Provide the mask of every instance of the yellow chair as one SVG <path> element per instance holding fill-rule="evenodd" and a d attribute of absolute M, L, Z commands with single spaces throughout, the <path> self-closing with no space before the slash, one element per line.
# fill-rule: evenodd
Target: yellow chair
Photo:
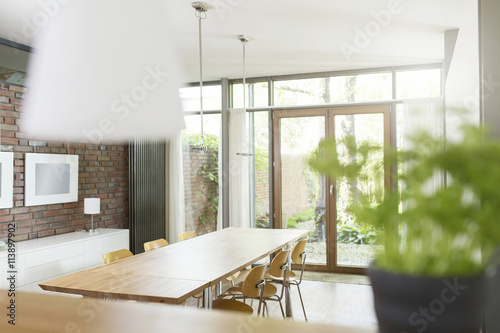
<path fill-rule="evenodd" d="M 270 273 L 274 276 L 284 278 L 286 278 L 288 270 L 288 258 L 290 254 L 291 248 L 287 248 L 287 249 L 280 251 L 274 258 L 269 268 L 270 269 L 265 272 L 265 276 L 271 276 Z M 282 286 L 280 295 L 277 294 L 278 290 L 276 286 L 270 283 L 266 284 L 263 292 L 263 296 L 262 300 L 264 305 L 264 311 L 265 309 L 268 316 L 269 313 L 266 301 L 276 301 L 279 303 L 283 318 L 285 315 L 281 301 L 283 298 L 284 289 L 285 285 L 278 281 Z M 233 299 L 242 298 L 246 298 L 243 294 L 242 288 L 242 284 L 238 284 L 237 286 L 229 288 L 226 292 L 221 295 L 223 297 L 232 297 Z"/>
<path fill-rule="evenodd" d="M 232 286 L 235 286 L 235 282 L 238 277 L 240 274 L 240 272 L 237 272 L 235 273 L 230 276 L 225 278 L 228 281 L 230 281 Z"/>
<path fill-rule="evenodd" d="M 161 238 L 156 240 L 144 243 L 144 249 L 146 252 L 149 251 L 153 250 L 169 245 L 169 244 L 165 239 Z"/>
<path fill-rule="evenodd" d="M 305 266 L 306 258 L 306 254 L 305 249 L 307 242 L 309 238 L 307 237 L 298 242 L 295 246 L 291 254 L 291 258 L 292 262 L 296 264 L 301 265 L 300 277 L 298 279 L 294 272 L 289 270 L 286 274 L 286 278 L 287 284 L 297 286 L 298 291 L 304 315 L 306 321 L 308 321 L 300 289 L 300 285 L 302 281 Z M 284 279 L 284 276 L 276 276 L 274 271 L 268 271 L 265 276 L 266 280 L 274 282 L 278 282 L 283 283 Z"/>
<path fill-rule="evenodd" d="M 104 264 L 107 264 L 112 262 L 118 260 L 128 257 L 133 256 L 132 252 L 126 249 L 122 249 L 120 250 L 119 250 L 108 253 L 102 255 L 102 259 Z"/>
<path fill-rule="evenodd" d="M 259 299 L 259 304 L 257 314 L 258 316 L 261 312 L 261 307 L 264 302 L 263 297 L 267 286 L 264 277 L 267 261 L 266 264 L 252 268 L 244 280 L 241 287 L 242 298 Z M 234 299 L 228 299 L 220 298 L 213 301 L 212 309 L 235 311 L 244 312 L 249 314 L 253 314 L 253 308 L 249 305 L 243 302 L 238 301 Z"/>
<path fill-rule="evenodd" d="M 195 237 L 198 236 L 192 231 L 188 231 L 183 233 L 177 235 L 177 236 L 180 241 L 184 241 Z"/>

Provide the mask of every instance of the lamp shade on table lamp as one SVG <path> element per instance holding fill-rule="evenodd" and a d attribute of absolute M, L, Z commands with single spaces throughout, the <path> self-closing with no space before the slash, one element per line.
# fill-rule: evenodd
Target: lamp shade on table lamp
<path fill-rule="evenodd" d="M 139 136 L 143 138 L 174 137 L 185 127 L 179 95 L 179 81 L 174 39 L 168 21 L 168 8 L 165 1 L 151 0 L 86 0 L 82 1 L 56 1 L 58 8 L 52 8 L 52 14 L 45 27 L 40 30 L 33 43 L 35 51 L 30 58 L 28 84 L 30 90 L 25 99 L 24 108 L 26 115 L 26 131 L 36 138 L 73 140 L 77 142 L 90 142 L 96 144 L 108 140 L 124 142 Z"/>
<path fill-rule="evenodd" d="M 100 198 L 85 198 L 84 201 L 84 214 L 100 214 Z"/>
<path fill-rule="evenodd" d="M 94 229 L 93 220 L 93 215 L 95 214 L 99 214 L 100 212 L 100 198 L 85 198 L 84 201 L 84 214 L 90 214 L 91 216 L 91 229 L 89 229 L 90 234 L 94 234 L 98 232 L 98 230 Z"/>

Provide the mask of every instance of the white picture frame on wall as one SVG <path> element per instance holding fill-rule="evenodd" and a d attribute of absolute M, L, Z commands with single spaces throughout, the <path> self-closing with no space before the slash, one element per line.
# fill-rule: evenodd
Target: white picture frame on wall
<path fill-rule="evenodd" d="M 28 153 L 25 156 L 25 206 L 29 206 L 73 202 L 78 201 L 78 155 Z"/>
<path fill-rule="evenodd" d="M 9 152 L 0 152 L 0 209 L 8 208 L 12 208 L 13 206 L 13 153 Z"/>

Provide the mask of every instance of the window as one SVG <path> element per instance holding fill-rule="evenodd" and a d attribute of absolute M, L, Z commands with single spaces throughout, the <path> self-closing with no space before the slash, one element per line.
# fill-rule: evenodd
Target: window
<path fill-rule="evenodd" d="M 269 202 L 269 130 L 268 111 L 261 112 L 249 112 L 247 120 L 250 129 L 249 138 L 250 151 L 252 155 L 249 160 L 250 165 L 250 225 L 259 228 L 269 228 L 269 217 L 270 211 Z"/>
<path fill-rule="evenodd" d="M 309 105 L 329 103 L 329 78 L 316 78 L 312 79 L 301 79 L 297 80 L 275 81 L 274 84 L 274 105 L 279 106 Z"/>
<path fill-rule="evenodd" d="M 383 73 L 365 74 L 358 75 L 331 77 L 330 81 L 330 103 L 341 103 L 358 102 L 375 101 L 388 100 L 392 99 L 392 75 L 388 72 Z"/>
<path fill-rule="evenodd" d="M 247 83 L 246 102 L 246 107 L 266 107 L 269 105 L 268 98 L 268 82 L 258 82 L 256 83 Z M 232 89 L 233 97 L 232 95 L 233 108 L 243 108 L 243 84 L 232 84 Z"/>
<path fill-rule="evenodd" d="M 363 74 L 331 77 L 280 81 L 275 81 L 274 87 L 275 106 L 313 105 L 322 104 L 360 102 L 390 100 L 392 97 L 392 76 L 390 72 L 381 72 L 383 73 Z"/>
<path fill-rule="evenodd" d="M 398 71 L 396 74 L 396 98 L 400 99 L 419 98 L 424 98 L 437 97 L 441 96 L 441 69 L 436 69 L 414 70 Z"/>
<path fill-rule="evenodd" d="M 183 148 L 183 170 L 184 176 L 185 210 L 186 230 L 194 231 L 198 235 L 204 234 L 216 230 L 217 224 L 218 205 L 219 197 L 219 143 L 221 120 L 221 114 L 211 114 L 203 116 L 204 124 L 204 141 L 208 149 L 205 153 L 191 148 L 198 146 L 201 142 L 200 137 L 201 128 L 200 123 L 200 115 L 195 115 L 185 116 L 187 129 L 182 132 Z"/>
<path fill-rule="evenodd" d="M 222 90 L 221 85 L 208 85 L 203 87 L 203 107 L 204 111 L 221 110 L 222 106 Z M 196 87 L 186 87 L 180 89 L 180 96 L 184 112 L 185 111 L 200 111 L 200 88 L 195 86 Z"/>

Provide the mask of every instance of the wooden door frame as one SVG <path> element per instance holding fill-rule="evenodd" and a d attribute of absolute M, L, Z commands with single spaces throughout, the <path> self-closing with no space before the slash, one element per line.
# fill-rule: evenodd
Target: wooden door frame
<path fill-rule="evenodd" d="M 330 117 L 328 119 L 331 130 L 328 134 L 335 137 L 334 117 L 340 115 L 376 114 L 383 114 L 384 138 L 384 157 L 385 161 L 384 166 L 384 185 L 386 189 L 389 189 L 391 185 L 391 164 L 389 161 L 389 155 L 392 144 L 391 138 L 392 126 L 392 118 L 391 116 L 392 104 L 376 104 L 372 105 L 348 106 L 329 108 Z M 329 243 L 332 259 L 332 272 L 338 273 L 361 274 L 367 274 L 367 268 L 358 267 L 338 266 L 337 261 L 337 245 L 336 241 L 337 237 L 337 229 L 332 227 L 333 231 L 332 233 L 335 241 Z M 334 180 L 327 178 L 328 186 L 333 185 L 333 194 L 329 196 L 330 202 L 330 206 L 334 208 L 329 210 L 330 221 L 336 221 L 336 200 L 337 188 Z"/>
<path fill-rule="evenodd" d="M 389 102 L 388 104 L 372 104 L 351 106 L 325 107 L 297 109 L 274 110 L 272 116 L 273 142 L 272 146 L 273 168 L 272 176 L 273 182 L 273 198 L 274 228 L 281 229 L 282 223 L 282 212 L 281 197 L 282 193 L 281 180 L 281 154 L 280 143 L 281 135 L 280 120 L 283 118 L 292 118 L 321 116 L 325 117 L 325 137 L 330 136 L 335 136 L 334 118 L 338 115 L 346 115 L 365 114 L 382 113 L 384 118 L 384 143 L 385 151 L 384 156 L 387 160 L 392 144 L 392 119 L 391 114 L 393 107 Z M 312 271 L 320 271 L 340 273 L 359 274 L 366 274 L 366 268 L 354 267 L 338 266 L 337 261 L 336 224 L 330 221 L 336 221 L 336 183 L 327 176 L 325 182 L 325 204 L 328 214 L 325 229 L 326 234 L 327 252 L 326 265 L 306 265 L 306 269 Z M 388 160 L 385 164 L 385 171 L 384 184 L 386 188 L 390 188 L 391 184 L 391 171 L 392 167 Z M 331 196 L 329 192 L 330 185 L 333 185 L 333 191 Z M 299 269 L 298 265 L 293 265 L 292 269 Z"/>
<path fill-rule="evenodd" d="M 326 108 L 309 108 L 307 109 L 279 110 L 273 112 L 273 153 L 273 197 L 274 207 L 273 211 L 274 215 L 274 229 L 281 229 L 282 225 L 282 208 L 281 201 L 282 189 L 281 184 L 281 155 L 280 142 L 281 136 L 280 123 L 280 119 L 287 118 L 310 117 L 325 117 L 325 137 L 329 131 L 329 124 Z M 314 271 L 331 271 L 330 267 L 328 251 L 327 252 L 327 265 L 306 265 L 306 269 Z M 329 223 L 326 223 L 326 243 L 329 244 L 329 238 L 331 233 Z M 325 204 L 328 205 L 329 200 L 325 200 Z M 297 269 L 296 267 L 292 267 L 292 269 Z M 328 211 L 328 206 L 325 211 Z"/>

